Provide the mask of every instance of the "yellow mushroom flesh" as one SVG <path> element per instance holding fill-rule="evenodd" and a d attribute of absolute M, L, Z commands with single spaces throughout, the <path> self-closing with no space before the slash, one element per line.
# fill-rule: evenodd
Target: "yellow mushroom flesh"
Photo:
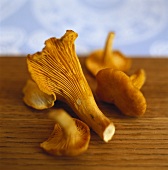
<path fill-rule="evenodd" d="M 50 118 L 51 118 L 56 121 L 56 123 L 53 131 L 49 138 L 40 145 L 45 151 L 53 155 L 66 156 L 76 156 L 81 154 L 85 152 L 88 148 L 90 140 L 90 130 L 88 126 L 83 122 L 77 119 L 73 118 L 70 117 L 67 112 L 66 112 L 62 109 L 58 109 L 54 111 L 51 111 L 50 114 Z"/>
<path fill-rule="evenodd" d="M 133 83 L 129 76 L 128 76 L 123 72 L 118 70 L 114 70 L 109 68 L 110 69 L 104 69 L 98 72 L 97 76 L 96 74 L 97 86 L 96 93 L 99 98 L 100 99 L 105 102 L 115 104 L 123 114 L 130 116 L 134 116 L 135 117 L 140 116 L 144 114 L 146 110 L 146 100 L 142 93 L 141 92 Z"/>
<path fill-rule="evenodd" d="M 59 39 L 55 38 L 51 38 L 46 41 L 43 50 L 27 57 L 28 68 L 32 78 L 37 84 L 41 91 L 49 95 L 53 95 L 57 96 L 57 99 L 65 102 L 71 107 L 81 120 L 82 120 L 90 126 L 105 142 L 108 142 L 112 137 L 115 131 L 114 124 L 101 112 L 96 103 L 91 90 L 88 84 L 84 75 L 79 61 L 75 51 L 75 47 L 74 42 L 78 35 L 73 30 L 69 30 Z"/>

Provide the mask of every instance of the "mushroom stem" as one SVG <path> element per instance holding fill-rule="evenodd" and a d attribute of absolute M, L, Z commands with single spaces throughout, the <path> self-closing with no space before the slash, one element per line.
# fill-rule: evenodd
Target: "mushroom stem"
<path fill-rule="evenodd" d="M 112 139 L 113 136 L 115 132 L 115 127 L 113 123 L 101 112 L 96 103 L 93 97 L 94 96 L 91 96 L 84 99 L 84 98 L 80 100 L 80 105 L 78 104 L 74 106 L 71 107 L 76 109 L 74 110 L 77 114 L 81 120 L 82 120 L 89 125 L 88 126 L 92 128 L 105 142 L 107 142 Z"/>
<path fill-rule="evenodd" d="M 115 32 L 109 32 L 106 42 L 105 47 L 103 53 L 103 55 L 102 60 L 103 58 L 103 63 L 108 63 L 109 61 L 110 56 L 109 58 L 110 55 L 112 60 L 112 51 L 113 53 L 112 48 L 113 42 L 115 34 L 113 33 Z"/>
<path fill-rule="evenodd" d="M 75 124 L 75 122 L 63 109 L 59 109 L 56 111 L 52 111 L 49 113 L 49 117 L 57 122 L 63 130 L 67 137 L 68 136 L 75 136 L 73 135 L 78 133 L 78 132 L 77 128 Z"/>

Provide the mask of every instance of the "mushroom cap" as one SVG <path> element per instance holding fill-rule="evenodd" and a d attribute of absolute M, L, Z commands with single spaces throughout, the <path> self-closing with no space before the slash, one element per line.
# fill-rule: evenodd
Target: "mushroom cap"
<path fill-rule="evenodd" d="M 97 86 L 96 93 L 97 95 L 102 101 L 115 104 L 123 114 L 130 116 L 140 116 L 144 114 L 146 110 L 146 101 L 143 95 L 140 90 L 136 87 L 134 85 L 131 80 L 124 72 L 117 70 L 112 69 L 108 68 L 110 69 L 104 69 L 98 72 L 97 76 L 96 74 Z"/>
<path fill-rule="evenodd" d="M 40 110 L 52 107 L 53 106 L 56 99 L 56 96 L 51 94 L 52 95 L 49 95 L 45 93 L 40 90 L 35 82 L 30 79 L 28 79 L 26 84 L 24 88 L 23 89 L 23 93 L 24 95 L 23 100 L 27 105 L 36 109 Z"/>
<path fill-rule="evenodd" d="M 123 71 L 128 71 L 130 69 L 131 65 L 131 60 L 130 58 L 126 58 L 119 50 L 113 50 L 115 51 L 111 52 L 111 56 L 109 56 L 109 58 L 108 62 L 104 62 L 102 61 L 102 57 L 104 52 L 105 51 L 100 49 L 93 52 L 86 58 L 86 63 L 85 61 L 86 66 L 91 73 L 95 76 L 101 70 L 107 68 L 111 68 Z"/>
<path fill-rule="evenodd" d="M 118 50 L 114 50 L 112 54 L 113 55 L 113 59 L 115 64 L 114 65 L 114 69 L 120 70 L 125 72 L 129 70 L 131 66 L 132 62 L 131 59 L 126 57 L 122 52 Z"/>
<path fill-rule="evenodd" d="M 49 138 L 44 142 L 40 145 L 44 150 L 53 155 L 57 155 L 72 156 L 76 156 L 83 153 L 84 152 L 88 149 L 90 138 L 90 130 L 88 126 L 83 122 L 77 119 L 73 118 L 77 127 L 78 133 L 74 136 L 69 136 L 67 137 L 64 132 L 64 131 L 58 123 L 56 123 L 53 131 Z"/>
<path fill-rule="evenodd" d="M 49 39 L 45 41 L 45 46 L 41 52 L 38 52 L 32 55 L 27 55 L 27 61 L 28 69 L 32 78 L 37 84 L 40 90 L 49 95 L 56 95 L 57 99 L 65 102 L 69 102 L 74 103 L 79 98 L 78 95 L 90 95 L 91 91 L 83 73 L 79 60 L 75 51 L 75 47 L 74 42 L 78 35 L 77 33 L 71 30 L 67 30 L 65 34 L 59 39 L 54 37 Z"/>

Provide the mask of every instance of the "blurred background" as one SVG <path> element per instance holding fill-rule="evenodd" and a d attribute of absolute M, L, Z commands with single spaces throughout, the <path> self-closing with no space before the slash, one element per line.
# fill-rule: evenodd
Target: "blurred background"
<path fill-rule="evenodd" d="M 73 30 L 78 33 L 78 37 L 75 43 L 76 45 L 76 50 L 78 55 L 86 55 L 92 51 L 104 47 L 106 38 L 109 31 L 114 31 L 116 35 L 114 41 L 114 49 L 118 49 L 127 55 L 135 57 L 137 56 L 164 57 L 162 56 L 168 57 L 168 0 L 47 0 L 0 0 L 0 55 L 15 55 L 13 56 L 31 54 L 41 50 L 44 46 L 44 41 L 51 37 L 55 37 L 59 38 L 69 29 Z"/>

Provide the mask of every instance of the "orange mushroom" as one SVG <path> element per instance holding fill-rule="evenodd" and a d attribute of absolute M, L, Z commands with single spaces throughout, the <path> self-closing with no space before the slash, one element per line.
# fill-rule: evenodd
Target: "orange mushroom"
<path fill-rule="evenodd" d="M 88 84 L 84 75 L 79 61 L 75 51 L 75 47 L 74 42 L 78 35 L 73 30 L 68 30 L 60 39 L 54 38 L 49 39 L 45 42 L 45 46 L 41 52 L 38 52 L 32 55 L 28 55 L 27 59 L 28 69 L 30 73 L 32 78 L 37 84 L 40 90 L 49 95 L 53 95 L 57 97 L 57 99 L 66 102 L 74 111 L 79 117 L 82 120 L 86 123 L 107 143 L 112 137 L 114 135 L 115 129 L 113 122 L 109 119 L 101 112 L 96 103 L 91 90 Z"/>
<path fill-rule="evenodd" d="M 53 131 L 49 138 L 44 142 L 39 145 L 47 152 L 53 155 L 59 155 L 72 156 L 76 156 L 81 154 L 85 152 L 88 148 L 90 140 L 90 130 L 88 126 L 83 122 L 77 119 L 73 118 L 72 118 L 62 109 L 58 109 L 58 110 L 50 112 L 50 118 L 54 119 L 57 123 L 56 123 Z"/>
<path fill-rule="evenodd" d="M 23 89 L 24 98 L 23 99 L 26 105 L 27 104 L 29 106 L 40 110 L 52 107 L 54 104 L 55 99 L 56 101 L 56 96 L 52 94 L 50 95 L 49 95 L 45 93 L 40 90 L 35 82 L 30 79 L 29 79 L 26 84 L 24 88 Z"/>
<path fill-rule="evenodd" d="M 112 48 L 112 43 L 115 35 L 113 32 L 109 32 L 106 42 L 105 47 L 103 50 L 97 50 L 93 52 L 86 58 L 86 62 L 85 63 L 88 70 L 95 76 L 101 69 L 110 68 L 117 69 L 123 71 L 128 71 L 131 66 L 131 60 L 130 58 L 126 58 L 120 51 L 116 50 L 113 51 Z"/>
<path fill-rule="evenodd" d="M 120 111 L 124 114 L 130 116 L 135 116 L 135 117 L 143 115 L 145 113 L 147 104 L 146 105 L 146 100 L 145 98 L 139 89 L 140 87 L 140 83 L 142 86 L 142 80 L 144 80 L 143 75 L 144 75 L 142 70 L 142 75 L 140 74 L 132 76 L 131 78 L 121 71 L 108 68 L 106 69 L 100 70 L 96 76 L 97 84 L 96 93 L 99 98 L 103 101 L 108 103 L 112 103 L 117 106 Z"/>

